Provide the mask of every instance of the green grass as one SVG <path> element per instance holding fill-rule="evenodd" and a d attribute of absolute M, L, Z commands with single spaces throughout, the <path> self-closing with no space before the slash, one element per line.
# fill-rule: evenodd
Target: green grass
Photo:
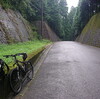
<path fill-rule="evenodd" d="M 12 62 L 12 58 L 4 58 L 3 55 L 7 55 L 19 53 L 23 53 L 24 52 L 28 54 L 33 53 L 31 52 L 36 51 L 40 48 L 41 48 L 46 45 L 50 43 L 51 43 L 51 42 L 47 40 L 43 40 L 39 41 L 40 40 L 33 40 L 35 41 L 30 41 L 21 43 L 13 44 L 7 45 L 9 44 L 0 44 L 0 58 L 4 60 L 5 62 L 9 64 L 10 63 Z"/>

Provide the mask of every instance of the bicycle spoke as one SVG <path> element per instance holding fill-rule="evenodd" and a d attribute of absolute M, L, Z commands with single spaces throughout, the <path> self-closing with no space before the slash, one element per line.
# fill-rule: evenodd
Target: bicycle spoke
<path fill-rule="evenodd" d="M 10 75 L 10 84 L 13 91 L 13 92 L 17 93 L 20 92 L 21 88 L 22 88 L 21 81 L 21 76 L 20 75 L 18 76 L 17 72 L 18 72 L 16 68 L 13 70 L 12 71 Z"/>

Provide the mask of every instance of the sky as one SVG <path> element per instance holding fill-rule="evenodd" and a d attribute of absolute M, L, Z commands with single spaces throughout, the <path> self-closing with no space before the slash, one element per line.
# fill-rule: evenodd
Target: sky
<path fill-rule="evenodd" d="M 76 7 L 78 4 L 79 0 L 66 0 L 68 5 L 69 10 L 68 13 L 70 11 L 71 7 L 72 6 Z"/>

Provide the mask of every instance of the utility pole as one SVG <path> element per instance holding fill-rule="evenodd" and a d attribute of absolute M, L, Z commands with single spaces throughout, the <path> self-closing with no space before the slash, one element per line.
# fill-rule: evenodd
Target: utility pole
<path fill-rule="evenodd" d="M 43 0 L 41 0 L 41 38 L 43 38 Z"/>

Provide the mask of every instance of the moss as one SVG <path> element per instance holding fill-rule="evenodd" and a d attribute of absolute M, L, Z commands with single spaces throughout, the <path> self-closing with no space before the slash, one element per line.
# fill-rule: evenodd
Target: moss
<path fill-rule="evenodd" d="M 100 38 L 100 13 L 99 13 L 95 15 L 90 19 L 90 20 L 83 30 L 81 34 L 77 39 L 77 41 L 79 41 L 83 43 L 95 46 L 100 46 L 100 43 L 98 43 Z M 97 37 L 96 35 L 99 33 L 99 34 Z M 97 43 L 96 44 L 96 42 L 97 42 Z"/>
<path fill-rule="evenodd" d="M 96 30 L 100 28 L 100 13 L 99 13 L 95 15 L 90 19 L 90 20 L 83 30 L 82 33 L 85 34 L 89 31 L 87 30 L 92 30 L 93 32 L 91 33 L 95 33 L 95 29 Z"/>

